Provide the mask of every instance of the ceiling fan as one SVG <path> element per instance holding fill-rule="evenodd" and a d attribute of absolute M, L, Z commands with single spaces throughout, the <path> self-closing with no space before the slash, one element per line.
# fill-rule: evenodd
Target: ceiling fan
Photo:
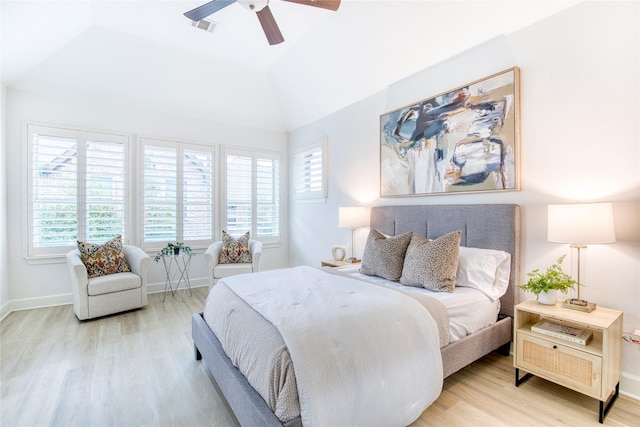
<path fill-rule="evenodd" d="M 233 3 L 237 2 L 247 9 L 255 12 L 270 45 L 278 44 L 285 41 L 268 6 L 269 0 L 213 0 L 183 14 L 193 21 L 199 21 Z M 341 0 L 282 0 L 284 1 L 336 11 L 340 7 Z"/>

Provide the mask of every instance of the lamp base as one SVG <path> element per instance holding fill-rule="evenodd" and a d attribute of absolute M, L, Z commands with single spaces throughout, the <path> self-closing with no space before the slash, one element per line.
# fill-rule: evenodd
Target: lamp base
<path fill-rule="evenodd" d="M 577 299 L 567 299 L 562 303 L 562 307 L 575 310 L 586 312 L 592 312 L 596 308 L 596 304 L 589 302 L 585 300 Z"/>
<path fill-rule="evenodd" d="M 346 263 L 360 263 L 361 261 L 361 260 L 354 257 L 350 257 L 345 260 Z"/>

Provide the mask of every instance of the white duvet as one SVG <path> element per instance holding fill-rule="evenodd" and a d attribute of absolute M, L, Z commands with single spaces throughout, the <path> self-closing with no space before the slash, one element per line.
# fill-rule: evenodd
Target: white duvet
<path fill-rule="evenodd" d="M 405 426 L 416 420 L 421 414 L 440 394 L 443 378 L 437 325 L 426 309 L 415 300 L 396 291 L 329 274 L 310 267 L 299 267 L 291 269 L 231 277 L 223 280 L 229 287 L 279 330 L 290 352 L 298 386 L 302 423 L 306 426 Z"/>

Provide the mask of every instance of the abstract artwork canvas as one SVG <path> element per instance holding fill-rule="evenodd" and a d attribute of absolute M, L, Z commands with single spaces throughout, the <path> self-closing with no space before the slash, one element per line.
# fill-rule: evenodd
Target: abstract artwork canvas
<path fill-rule="evenodd" d="M 380 153 L 381 173 L 381 197 L 413 196 L 470 192 L 519 190 L 518 164 L 519 128 L 519 68 L 513 68 L 390 112 L 380 116 L 381 149 Z"/>

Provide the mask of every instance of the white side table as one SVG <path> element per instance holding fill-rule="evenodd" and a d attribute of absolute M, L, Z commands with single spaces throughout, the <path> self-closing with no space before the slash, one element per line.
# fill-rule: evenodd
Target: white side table
<path fill-rule="evenodd" d="M 192 293 L 189 276 L 188 272 L 193 254 L 181 253 L 177 255 L 163 255 L 161 256 L 165 270 L 166 276 L 163 300 L 165 302 L 167 290 L 173 295 L 178 291 L 181 284 L 184 284 L 184 291 L 188 289 L 191 297 Z M 184 292 L 182 293 L 182 299 L 184 302 Z"/>

